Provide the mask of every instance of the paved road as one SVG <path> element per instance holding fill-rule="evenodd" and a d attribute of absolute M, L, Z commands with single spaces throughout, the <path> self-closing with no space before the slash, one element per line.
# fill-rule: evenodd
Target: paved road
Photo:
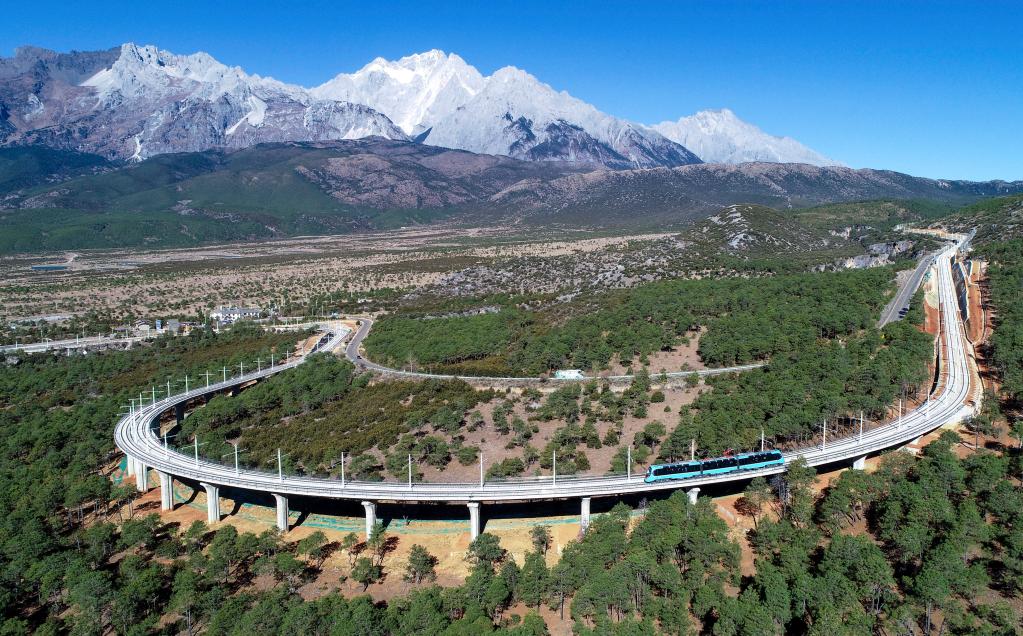
<path fill-rule="evenodd" d="M 895 296 L 882 311 L 878 324 L 879 328 L 891 322 L 902 318 L 899 314 L 900 310 L 909 306 L 910 302 L 920 285 L 926 272 L 934 264 L 934 256 L 929 254 L 921 257 L 915 269 L 899 288 Z"/>
<path fill-rule="evenodd" d="M 158 401 L 123 417 L 115 427 L 115 441 L 123 452 L 149 467 L 173 476 L 210 484 L 276 494 L 372 501 L 404 501 L 471 502 L 541 500 L 617 495 L 683 488 L 747 479 L 753 476 L 777 474 L 783 469 L 775 468 L 669 482 L 645 483 L 641 475 L 565 478 L 546 477 L 479 483 L 417 483 L 411 486 L 405 482 L 343 482 L 338 479 L 297 476 L 281 476 L 261 471 L 241 470 L 191 457 L 162 447 L 154 429 L 159 415 L 179 404 L 213 391 L 223 390 L 294 367 L 303 361 L 299 360 Z M 802 456 L 813 466 L 846 462 L 906 443 L 945 424 L 957 422 L 974 413 L 973 408 L 965 404 L 969 389 L 967 353 L 950 270 L 950 263 L 956 249 L 953 245 L 936 255 L 936 267 L 946 358 L 941 360 L 944 382 L 941 392 L 931 396 L 926 405 L 904 415 L 903 419 L 858 435 L 787 453 L 786 461 Z M 346 334 L 336 332 L 323 349 L 334 349 L 341 345 Z"/>
<path fill-rule="evenodd" d="M 373 362 L 363 357 L 359 351 L 363 341 L 367 337 L 374 321 L 368 318 L 360 318 L 361 324 L 353 337 L 345 349 L 345 354 L 348 359 L 360 367 L 389 375 L 421 379 L 460 379 L 471 382 L 488 381 L 511 383 L 534 383 L 541 379 L 537 377 L 516 377 L 466 376 L 406 371 L 387 367 Z M 684 378 L 695 373 L 701 377 L 745 371 L 765 366 L 764 361 L 750 364 L 690 371 L 671 372 L 664 374 L 670 378 Z M 634 376 L 619 375 L 615 376 L 601 376 L 596 379 L 621 380 L 629 380 Z M 563 379 L 550 377 L 547 381 L 553 383 L 564 383 L 579 382 L 579 379 Z M 593 377 L 584 375 L 583 380 L 593 379 Z"/>

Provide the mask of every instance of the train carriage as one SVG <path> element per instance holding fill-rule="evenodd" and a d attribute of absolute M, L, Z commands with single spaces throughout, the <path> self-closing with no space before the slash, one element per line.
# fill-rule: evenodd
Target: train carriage
<path fill-rule="evenodd" d="M 697 477 L 719 475 L 739 471 L 754 470 L 784 464 L 784 458 L 781 452 L 776 450 L 740 454 L 734 456 L 667 464 L 660 464 L 649 467 L 645 480 L 648 483 L 670 480 L 679 480 Z"/>

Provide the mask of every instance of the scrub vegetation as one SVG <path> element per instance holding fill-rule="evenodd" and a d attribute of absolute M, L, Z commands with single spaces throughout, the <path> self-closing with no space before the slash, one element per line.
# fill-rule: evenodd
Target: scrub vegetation
<path fill-rule="evenodd" d="M 534 312 L 509 305 L 497 314 L 428 319 L 399 314 L 379 319 L 364 344 L 370 357 L 382 363 L 431 365 L 435 371 L 469 373 L 489 369 L 489 375 L 536 375 L 560 368 L 604 369 L 614 357 L 626 363 L 681 344 L 700 327 L 708 328 L 700 340 L 700 356 L 708 366 L 725 366 L 765 360 L 776 354 L 791 352 L 819 339 L 837 339 L 869 328 L 886 300 L 892 276 L 891 269 L 879 268 L 829 273 L 704 280 L 662 281 L 602 294 L 590 294 Z"/>

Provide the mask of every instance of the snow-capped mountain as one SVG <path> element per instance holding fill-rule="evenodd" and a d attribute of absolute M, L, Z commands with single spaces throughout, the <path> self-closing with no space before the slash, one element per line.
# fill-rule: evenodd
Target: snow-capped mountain
<path fill-rule="evenodd" d="M 702 111 L 674 122 L 668 121 L 650 127 L 671 140 L 685 146 L 707 162 L 732 164 L 748 162 L 802 163 L 819 166 L 842 165 L 788 137 L 777 137 L 764 132 L 759 128 L 740 119 L 729 109 Z"/>
<path fill-rule="evenodd" d="M 468 102 L 483 89 L 486 80 L 477 70 L 455 54 L 447 54 L 436 49 L 420 54 L 410 55 L 393 62 L 378 57 L 355 73 L 340 75 L 309 92 L 320 99 L 340 100 L 367 105 L 386 115 L 407 134 L 417 136 Z"/>
<path fill-rule="evenodd" d="M 226 66 L 207 54 L 178 55 L 157 48 L 129 43 L 106 51 L 58 53 L 34 47 L 19 48 L 13 58 L 0 58 L 0 144 L 38 144 L 99 154 L 112 158 L 139 160 L 162 153 L 224 148 L 237 149 L 264 142 L 345 140 L 374 136 L 536 161 L 576 162 L 618 169 L 683 166 L 703 161 L 732 163 L 748 161 L 802 162 L 825 166 L 835 163 L 789 138 L 772 137 L 726 111 L 706 111 L 675 121 L 648 127 L 616 118 L 511 66 L 485 76 L 457 55 L 434 50 L 391 61 L 379 57 L 354 73 L 342 74 L 311 90 Z"/>
<path fill-rule="evenodd" d="M 109 157 L 138 159 L 169 152 L 194 151 L 217 147 L 244 148 L 260 142 L 352 139 L 375 135 L 395 139 L 408 139 L 387 117 L 363 105 L 312 97 L 305 89 L 223 65 L 205 53 L 179 56 L 153 47 L 124 44 L 114 57 L 89 57 L 73 76 L 58 71 L 79 53 L 56 54 L 38 49 L 19 49 L 14 58 L 0 65 L 0 116 L 7 125 L 6 135 L 0 126 L 0 141 L 43 144 L 102 154 Z"/>
<path fill-rule="evenodd" d="M 606 114 L 565 92 L 558 92 L 526 72 L 513 67 L 505 67 L 486 78 L 458 56 L 435 50 L 389 62 L 380 57 L 355 73 L 342 74 L 311 92 L 318 97 L 359 102 L 387 115 L 405 131 L 428 144 L 525 159 L 588 162 L 616 168 L 626 168 L 685 165 L 700 162 L 698 157 L 656 132 Z"/>

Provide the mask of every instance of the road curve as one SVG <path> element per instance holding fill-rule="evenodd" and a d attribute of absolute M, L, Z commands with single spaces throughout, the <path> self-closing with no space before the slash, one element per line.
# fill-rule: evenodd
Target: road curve
<path fill-rule="evenodd" d="M 373 320 L 369 318 L 359 318 L 361 324 L 345 349 L 345 356 L 358 367 L 392 376 L 405 377 L 415 379 L 459 379 L 470 382 L 535 383 L 542 380 L 538 377 L 477 376 L 465 375 L 440 374 L 406 371 L 384 366 L 373 362 L 363 357 L 358 351 L 373 325 Z M 745 371 L 766 366 L 765 361 L 750 364 L 686 371 L 664 373 L 667 378 L 683 378 L 695 374 L 702 377 Z M 592 379 L 617 381 L 630 380 L 634 377 L 630 375 L 596 376 L 584 376 L 580 379 L 558 378 L 551 377 L 542 379 L 550 383 L 570 383 L 590 380 Z M 655 377 L 662 375 L 658 373 Z"/>
<path fill-rule="evenodd" d="M 240 470 L 177 453 L 162 446 L 155 428 L 161 414 L 177 405 L 212 392 L 224 390 L 298 366 L 302 359 L 162 399 L 122 417 L 115 428 L 116 445 L 134 461 L 168 475 L 214 485 L 274 494 L 337 499 L 408 502 L 480 502 L 525 501 L 620 495 L 694 487 L 780 473 L 782 467 L 670 482 L 644 483 L 642 475 L 542 478 L 466 483 L 348 482 L 332 478 L 278 475 L 255 470 Z M 965 340 L 956 305 L 950 266 L 956 248 L 953 244 L 935 255 L 945 354 L 943 362 L 945 379 L 941 392 L 931 396 L 926 405 L 904 415 L 901 422 L 893 422 L 855 436 L 785 454 L 787 462 L 802 456 L 813 466 L 846 462 L 906 443 L 945 424 L 957 422 L 973 413 L 973 408 L 965 404 L 970 386 Z M 347 335 L 336 330 L 334 335 L 322 349 L 335 350 Z M 349 348 L 358 344 L 354 339 Z"/>

